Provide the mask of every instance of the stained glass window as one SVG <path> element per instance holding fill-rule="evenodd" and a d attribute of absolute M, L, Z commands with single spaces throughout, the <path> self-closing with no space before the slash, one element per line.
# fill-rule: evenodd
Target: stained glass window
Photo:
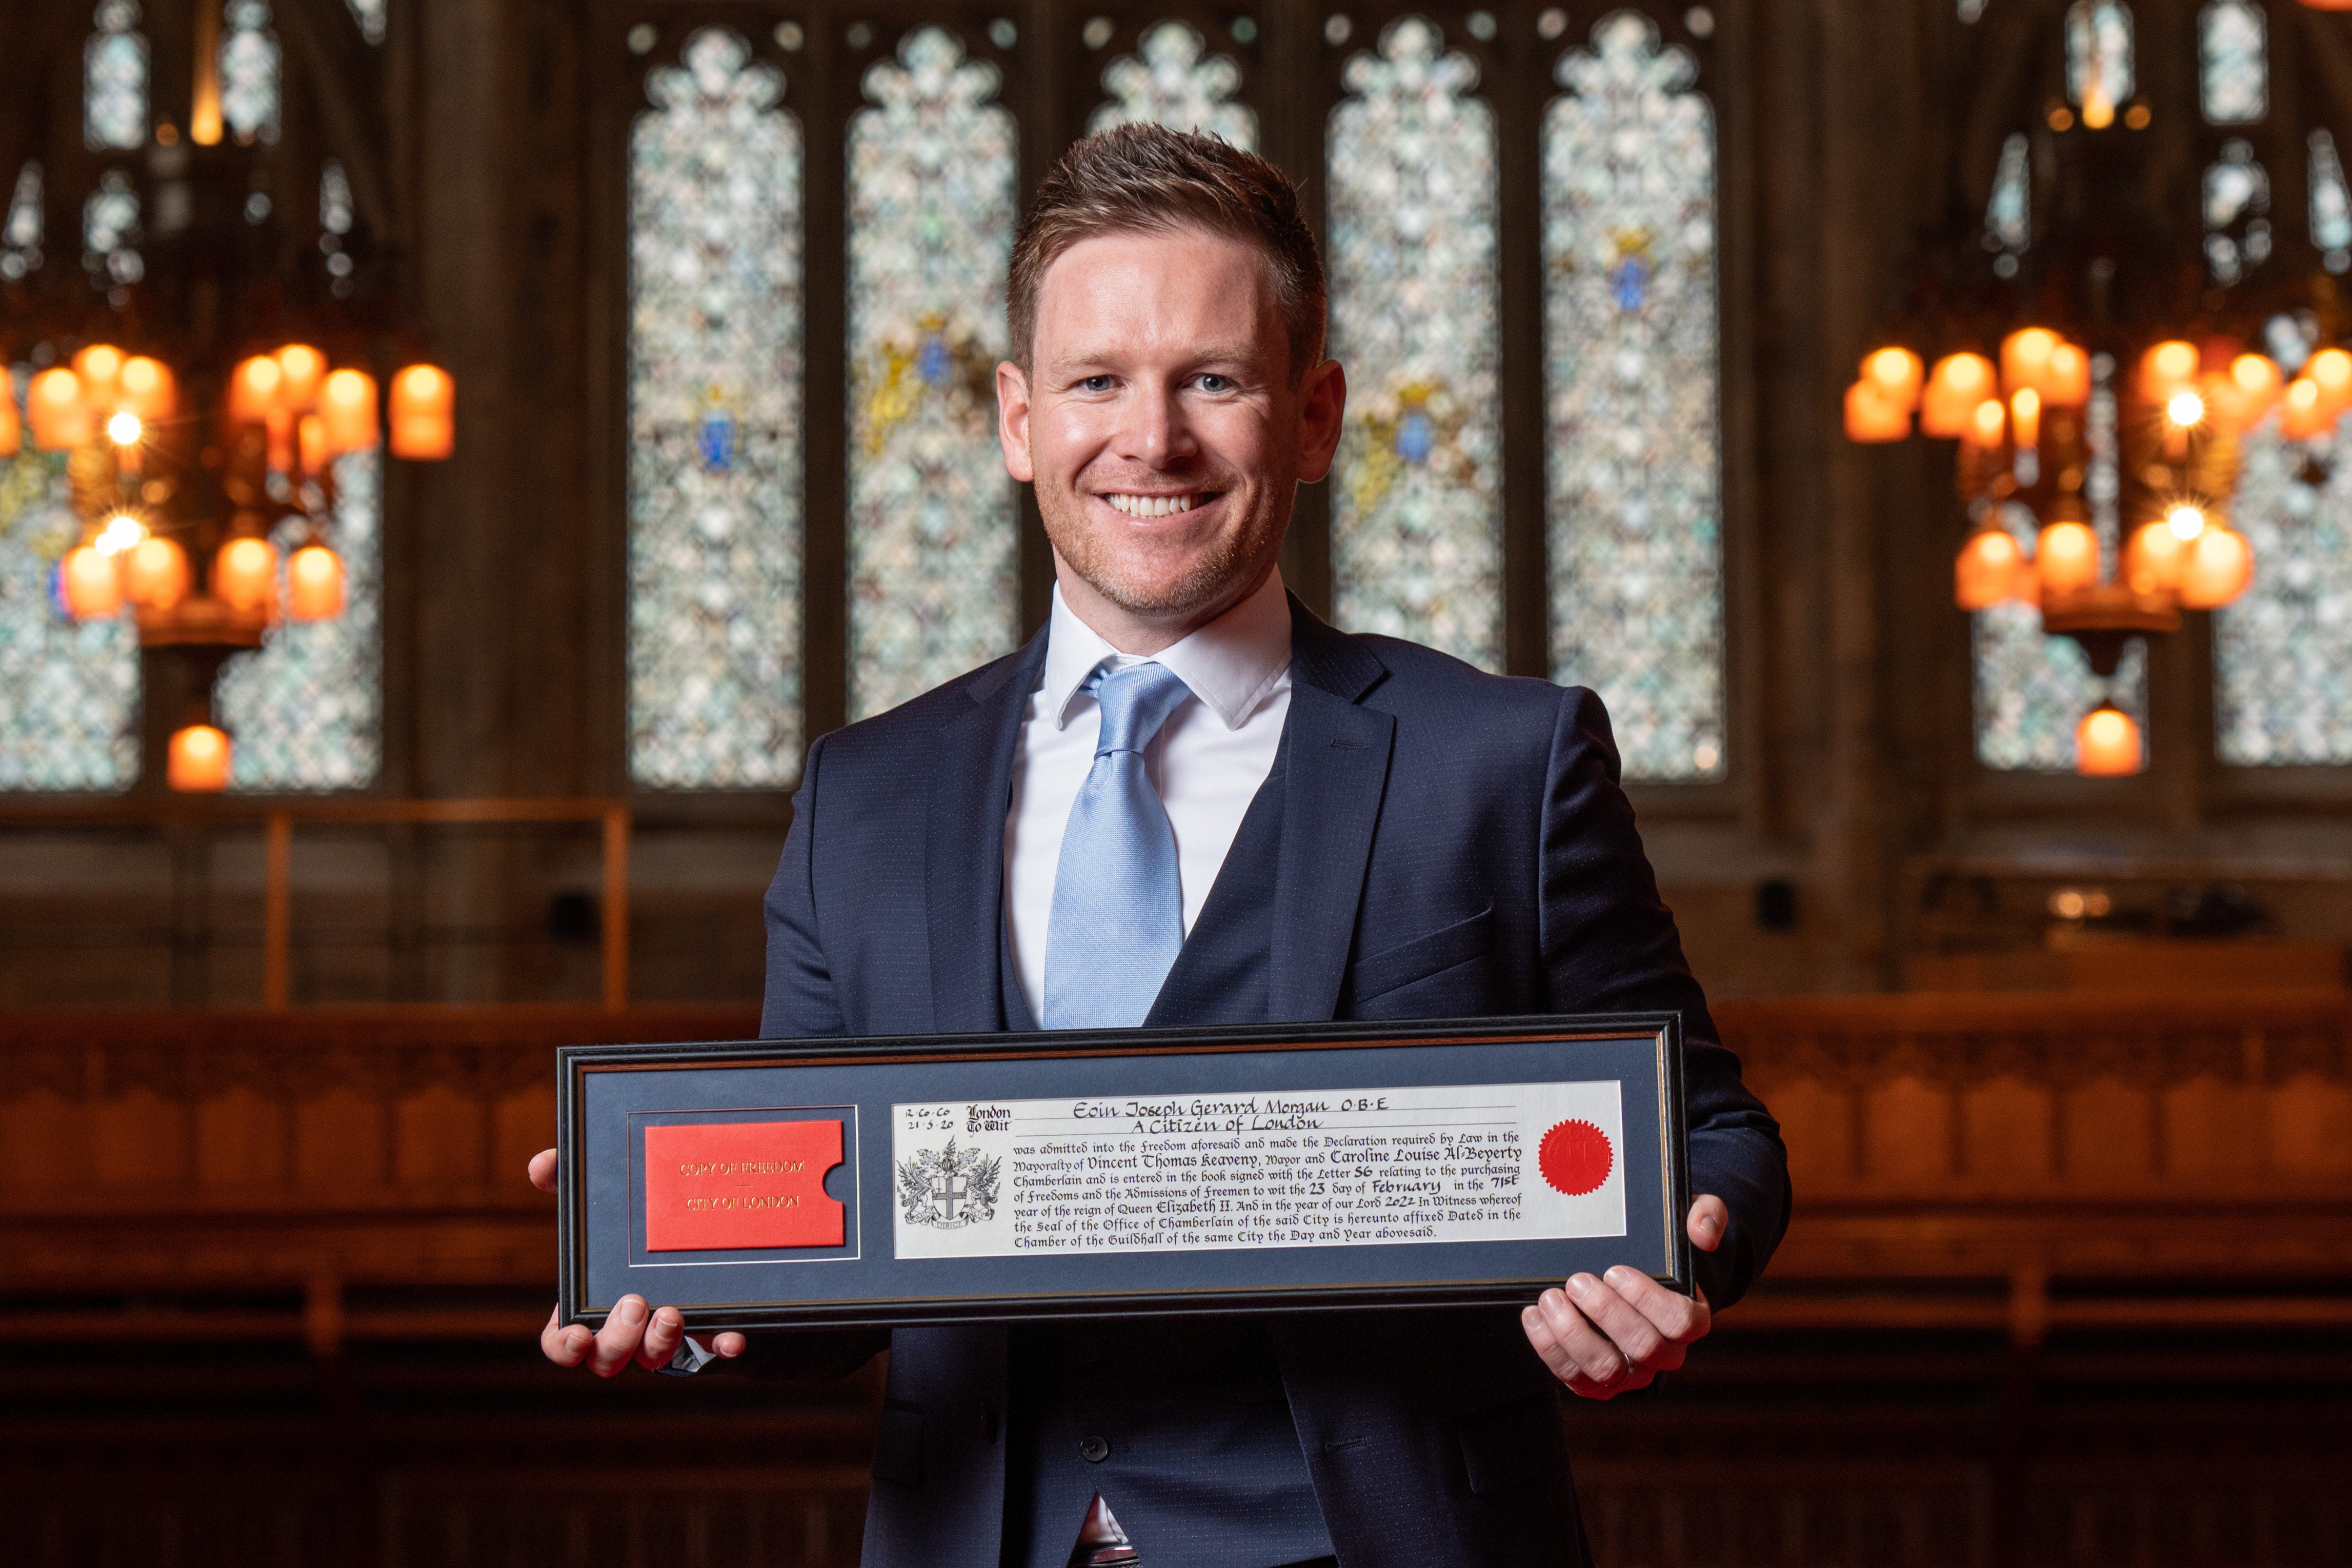
<path fill-rule="evenodd" d="M 2215 720 L 2219 756 L 2231 765 L 2352 763 L 2352 438 L 2341 432 L 2307 443 L 2285 440 L 2273 416 L 2244 437 L 2232 521 L 2252 546 L 2257 569 L 2252 584 L 2238 601 L 2214 614 Z"/>
<path fill-rule="evenodd" d="M 2007 137 L 1997 167 L 1986 213 L 1987 245 L 2000 248 L 1993 266 L 1996 273 L 2004 278 L 2015 276 L 2017 258 L 2030 247 L 2032 234 L 2032 199 L 2028 138 L 2021 132 Z"/>
<path fill-rule="evenodd" d="M 282 623 L 271 630 L 262 650 L 231 658 L 215 688 L 223 723 L 234 739 L 232 788 L 282 791 L 363 788 L 376 780 L 381 756 L 382 514 L 380 451 L 344 454 L 334 463 L 335 497 L 327 539 L 344 563 L 346 602 L 342 616 L 309 624 Z M 280 521 L 273 539 L 282 563 L 309 540 L 309 525 L 298 517 Z"/>
<path fill-rule="evenodd" d="M 0 792 L 121 790 L 135 781 L 139 765 L 140 673 L 136 626 L 127 615 L 76 626 L 62 613 L 56 588 L 57 562 L 78 540 L 80 524 L 70 505 L 66 454 L 36 452 L 28 440 L 17 456 L 0 459 Z M 0 395 L 14 395 L 12 378 L 0 368 Z"/>
<path fill-rule="evenodd" d="M 143 258 L 135 247 L 140 235 L 141 205 L 139 195 L 121 171 L 108 171 L 84 205 L 84 265 L 100 287 L 134 283 L 143 277 Z"/>
<path fill-rule="evenodd" d="M 2206 122 L 2218 125 L 2250 123 L 2263 120 L 2267 109 L 2266 26 L 2262 8 L 2247 0 L 2210 0 L 2200 14 L 2200 105 Z"/>
<path fill-rule="evenodd" d="M 366 41 L 372 44 L 382 44 L 386 35 L 386 0 L 347 0 L 348 8 Z"/>
<path fill-rule="evenodd" d="M 321 228 L 325 233 L 340 237 L 350 234 L 354 217 L 354 205 L 347 174 L 339 161 L 331 158 L 324 161 L 321 167 L 319 205 L 319 217 Z"/>
<path fill-rule="evenodd" d="M 136 0 L 102 0 L 94 13 L 95 30 L 84 47 L 84 130 L 86 142 L 92 150 L 137 148 L 144 143 L 147 134 L 149 50 L 145 37 L 136 30 L 141 12 Z"/>
<path fill-rule="evenodd" d="M 1255 151 L 1258 123 L 1254 110 L 1232 100 L 1241 83 L 1240 67 L 1228 56 L 1203 58 L 1204 42 L 1198 31 L 1180 21 L 1164 21 L 1148 29 L 1139 39 L 1138 55 L 1121 57 L 1105 69 L 1102 85 L 1112 100 L 1097 108 L 1089 123 L 1090 132 L 1127 123 L 1150 123 L 1216 135 L 1235 147 Z"/>
<path fill-rule="evenodd" d="M 1349 367 L 1350 408 L 1331 489 L 1331 562 L 1335 620 L 1345 628 L 1416 639 L 1491 669 L 1501 668 L 1497 179 L 1494 112 L 1475 94 L 1478 69 L 1427 21 L 1407 16 L 1386 28 L 1375 51 L 1356 54 L 1342 70 L 1347 96 L 1330 115 L 1328 163 L 1330 353 Z"/>
<path fill-rule="evenodd" d="M 2260 264 L 2270 254 L 2269 187 L 2267 174 L 2254 159 L 2251 143 L 2235 136 L 2224 143 L 2220 159 L 2206 170 L 2202 186 L 2203 216 L 2207 232 L 2204 247 L 2213 281 L 2225 288 L 2237 282 L 2246 268 Z"/>
<path fill-rule="evenodd" d="M 241 142 L 276 141 L 280 117 L 280 46 L 269 28 L 270 12 L 267 0 L 227 0 L 225 12 L 227 27 L 219 46 L 222 116 L 230 132 Z"/>
<path fill-rule="evenodd" d="M 629 729 L 632 776 L 642 785 L 679 788 L 778 787 L 798 775 L 802 738 L 803 423 L 803 144 L 799 121 L 781 105 L 786 84 L 780 70 L 752 61 L 747 43 L 732 32 L 706 28 L 687 40 L 679 65 L 656 68 L 646 78 L 652 110 L 637 118 L 630 150 Z"/>
<path fill-rule="evenodd" d="M 42 265 L 45 233 L 42 166 L 37 162 L 27 162 L 19 172 L 4 219 L 0 219 L 0 280 L 16 281 L 22 279 Z"/>
<path fill-rule="evenodd" d="M 2133 96 L 2135 86 L 2135 58 L 2132 17 L 2128 6 L 2118 0 L 2076 0 L 2066 14 L 2067 87 L 2072 101 L 2084 111 L 2084 122 L 2095 129 L 2110 124 L 2115 109 Z"/>
<path fill-rule="evenodd" d="M 1972 634 L 1976 701 L 1976 752 L 1982 765 L 2002 771 L 2070 772 L 2075 764 L 2075 730 L 2084 714 L 2104 699 L 2112 700 L 2147 731 L 2146 647 L 2137 639 L 2128 645 L 2114 679 L 2103 680 L 2093 670 L 2081 647 L 2070 638 L 2045 635 L 2035 606 L 2005 601 L 1973 616 Z M 2011 503 L 2001 508 L 2001 521 L 2030 552 L 2037 531 L 2032 513 Z"/>
<path fill-rule="evenodd" d="M 2308 137 L 2308 212 L 2311 241 L 2322 253 L 2323 264 L 2329 272 L 2340 274 L 2352 267 L 2352 190 L 2347 190 L 2344 171 L 2329 131 L 2314 130 Z"/>
<path fill-rule="evenodd" d="M 1556 680 L 1592 686 L 1610 707 L 1627 775 L 1660 779 L 1721 777 L 1726 763 L 1714 121 L 1709 102 L 1695 89 L 1696 64 L 1683 49 L 1661 47 L 1655 25 L 1635 13 L 1617 13 L 1596 26 L 1589 47 L 1563 54 L 1556 73 L 1566 91 L 1546 111 L 1542 148 L 1547 464 L 1552 668 Z"/>
<path fill-rule="evenodd" d="M 971 60 L 945 29 L 926 26 L 903 38 L 896 58 L 871 66 L 863 83 L 869 104 L 853 118 L 848 136 L 849 596 L 848 708 L 853 720 L 888 709 L 1010 649 L 1018 635 L 1017 501 L 994 435 L 993 365 L 1006 353 L 1005 290 L 1015 212 L 1016 133 L 1013 115 L 993 101 L 1000 81 L 993 65 Z"/>

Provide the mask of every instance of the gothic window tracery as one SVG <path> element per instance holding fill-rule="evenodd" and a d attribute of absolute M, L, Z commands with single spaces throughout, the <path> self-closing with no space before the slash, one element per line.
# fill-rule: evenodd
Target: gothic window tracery
<path fill-rule="evenodd" d="M 149 45 L 138 27 L 142 11 L 136 0 L 101 0 L 94 14 L 94 30 L 84 47 L 84 140 L 91 150 L 135 149 L 143 145 L 147 138 Z"/>
<path fill-rule="evenodd" d="M 1257 145 L 1257 116 L 1247 105 L 1234 100 L 1241 83 L 1240 67 L 1229 55 L 1208 55 L 1202 35 L 1184 22 L 1170 20 L 1145 29 L 1135 54 L 1120 57 L 1103 71 L 1102 87 L 1110 99 L 1095 110 L 1087 128 L 1094 132 L 1126 123 L 1152 123 L 1219 136 L 1234 146 L 1255 152 Z"/>

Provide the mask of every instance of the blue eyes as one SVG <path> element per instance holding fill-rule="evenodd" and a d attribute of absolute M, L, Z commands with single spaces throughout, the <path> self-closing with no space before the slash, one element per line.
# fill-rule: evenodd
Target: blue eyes
<path fill-rule="evenodd" d="M 1213 374 L 1205 374 L 1198 378 L 1202 391 L 1213 394 L 1222 394 L 1234 390 L 1234 384 L 1230 378 Z"/>
<path fill-rule="evenodd" d="M 1090 393 L 1101 393 L 1110 391 L 1112 379 L 1106 375 L 1097 375 L 1086 378 L 1080 384 L 1082 390 Z"/>
<path fill-rule="evenodd" d="M 1238 384 L 1234 378 L 1213 374 L 1204 374 L 1193 378 L 1194 384 L 1202 392 L 1213 395 L 1226 395 L 1238 390 Z M 1115 390 L 1115 378 L 1106 374 L 1085 377 L 1077 384 L 1077 390 L 1089 395 L 1102 395 Z"/>

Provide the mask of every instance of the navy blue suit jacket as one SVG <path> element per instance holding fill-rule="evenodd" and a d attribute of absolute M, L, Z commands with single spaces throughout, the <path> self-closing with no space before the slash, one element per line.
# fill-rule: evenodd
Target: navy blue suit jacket
<path fill-rule="evenodd" d="M 1674 1010 L 1685 1016 L 1693 1190 L 1723 1197 L 1732 1220 L 1721 1249 L 1697 1258 L 1698 1279 L 1717 1308 L 1736 1300 L 1763 1267 L 1785 1229 L 1790 1199 L 1779 1130 L 1720 1044 L 1642 848 L 1601 703 L 1591 691 L 1489 675 L 1416 644 L 1337 632 L 1294 602 L 1293 689 L 1266 1004 L 1276 1022 Z M 1003 950 L 1003 849 L 1017 737 L 1045 656 L 1042 631 L 1024 649 L 812 746 L 781 866 L 768 897 L 767 1037 L 984 1032 L 1028 1025 Z M 1585 1560 L 1558 1414 L 1559 1385 L 1527 1344 L 1514 1311 L 1322 1313 L 1274 1320 L 1271 1332 L 1308 1468 L 1343 1568 L 1479 1568 Z M 866 1563 L 995 1566 L 1004 1495 L 1005 1331 L 952 1326 L 896 1331 L 866 1540 Z M 796 1346 L 765 1340 L 752 1353 L 782 1363 L 856 1359 L 869 1344 L 809 1336 Z M 1182 1023 L 1181 1000 L 1164 995 L 1150 1023 Z"/>

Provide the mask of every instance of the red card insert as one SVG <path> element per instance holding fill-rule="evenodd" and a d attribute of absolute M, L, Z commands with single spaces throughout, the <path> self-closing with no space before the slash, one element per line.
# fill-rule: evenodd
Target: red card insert
<path fill-rule="evenodd" d="M 648 1251 L 715 1250 L 769 1247 L 839 1247 L 845 1240 L 845 1205 L 824 1194 L 824 1174 L 843 1161 L 844 1131 L 840 1119 L 647 1126 L 645 1130 L 646 1189 L 646 1245 Z"/>

